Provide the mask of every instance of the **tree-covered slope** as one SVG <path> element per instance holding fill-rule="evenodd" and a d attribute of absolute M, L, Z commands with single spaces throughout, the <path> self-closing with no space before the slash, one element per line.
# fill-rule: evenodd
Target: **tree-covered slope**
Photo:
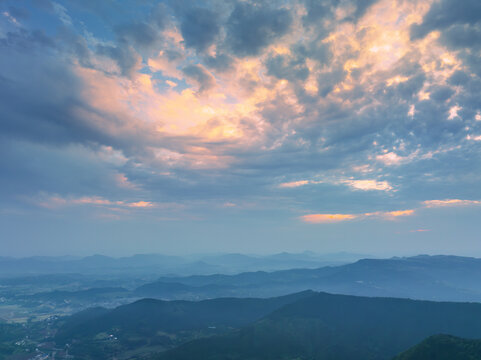
<path fill-rule="evenodd" d="M 229 334 L 193 341 L 160 355 L 158 359 L 180 360 L 198 358 L 206 360 L 229 359 L 257 360 L 302 359 L 353 359 L 389 359 L 433 334 L 448 333 L 463 337 L 481 337 L 481 304 L 435 302 L 388 298 L 374 298 L 338 295 L 320 293 L 285 306 L 259 321 Z"/>
<path fill-rule="evenodd" d="M 127 305 L 120 306 L 112 310 L 103 310 L 95 309 L 79 313 L 67 319 L 65 323 L 59 330 L 56 336 L 56 340 L 59 344 L 76 340 L 95 337 L 98 333 L 105 333 L 114 334 L 121 340 L 127 337 L 151 337 L 159 332 L 172 333 L 222 327 L 226 328 L 243 326 L 258 319 L 287 304 L 313 295 L 310 290 L 300 293 L 274 298 L 263 299 L 245 298 L 223 298 L 207 300 L 197 302 L 185 301 L 164 301 L 152 299 L 143 299 Z"/>
<path fill-rule="evenodd" d="M 394 360 L 477 360 L 481 359 L 481 340 L 477 340 L 465 339 L 449 335 L 435 335 L 428 338 L 419 344 L 402 353 L 394 358 Z"/>

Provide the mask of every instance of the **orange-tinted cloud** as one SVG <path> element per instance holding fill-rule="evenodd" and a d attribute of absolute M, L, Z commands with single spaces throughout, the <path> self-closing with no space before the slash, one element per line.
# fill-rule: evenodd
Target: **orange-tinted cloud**
<path fill-rule="evenodd" d="M 343 181 L 352 188 L 358 190 L 362 190 L 366 191 L 371 190 L 385 191 L 389 191 L 393 189 L 391 185 L 387 181 L 367 180 L 345 180 L 347 181 Z"/>
<path fill-rule="evenodd" d="M 127 203 L 126 206 L 133 208 L 149 208 L 154 206 L 155 205 L 151 202 L 143 201 L 139 201 L 137 202 Z"/>
<path fill-rule="evenodd" d="M 150 208 L 155 206 L 154 202 L 144 201 L 129 202 L 127 201 L 117 200 L 117 201 L 106 199 L 102 197 L 92 196 L 94 197 L 87 196 L 75 198 L 76 197 L 63 197 L 55 195 L 51 196 L 43 194 L 38 197 L 40 198 L 32 200 L 39 206 L 51 209 L 53 209 L 70 206 L 89 205 L 96 206 L 109 207 L 110 209 L 133 208 Z"/>
<path fill-rule="evenodd" d="M 392 211 L 383 213 L 384 216 L 395 217 L 410 216 L 414 214 L 414 210 L 410 210 L 412 209 L 408 210 Z"/>
<path fill-rule="evenodd" d="M 346 221 L 346 220 L 361 219 L 378 218 L 386 220 L 393 220 L 399 217 L 411 216 L 416 212 L 410 209 L 408 210 L 384 211 L 356 214 L 311 214 L 305 215 L 300 217 L 301 220 L 308 223 L 326 223 Z"/>
<path fill-rule="evenodd" d="M 279 187 L 284 188 L 293 188 L 302 186 L 306 185 L 310 183 L 308 180 L 298 180 L 300 181 L 287 182 L 279 184 Z"/>
<path fill-rule="evenodd" d="M 338 222 L 355 219 L 358 215 L 348 214 L 308 214 L 310 215 L 305 215 L 300 217 L 302 221 L 309 223 L 331 223 Z"/>
<path fill-rule="evenodd" d="M 481 201 L 480 200 L 476 200 L 454 199 L 445 199 L 443 200 L 428 200 L 423 202 L 424 205 L 429 208 L 439 207 L 456 206 L 480 205 L 481 205 Z"/>

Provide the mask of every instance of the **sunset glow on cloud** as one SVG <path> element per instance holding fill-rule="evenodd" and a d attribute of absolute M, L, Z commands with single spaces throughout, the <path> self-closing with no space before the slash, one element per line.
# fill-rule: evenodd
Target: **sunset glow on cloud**
<path fill-rule="evenodd" d="M 194 226 L 228 223 L 245 230 L 264 220 L 288 227 L 297 236 L 311 238 L 327 223 L 352 226 L 367 224 L 375 234 L 373 219 L 399 221 L 381 223 L 402 226 L 432 213 L 437 206 L 479 205 L 481 169 L 481 19 L 480 2 L 402 0 L 334 1 L 287 0 L 267 2 L 251 0 L 161 1 L 101 1 L 47 0 L 27 2 L 8 0 L 0 2 L 0 125 L 1 177 L 0 212 L 34 223 L 39 215 L 90 222 L 101 221 L 84 210 L 102 211 L 104 223 L 128 219 L 132 230 L 148 217 L 155 235 L 163 225 L 175 234 L 171 211 Z M 218 233 L 207 230 L 202 234 L 208 240 Z M 423 223 L 415 223 L 408 228 L 425 228 Z M 320 223 L 318 228 L 305 223 Z"/>
<path fill-rule="evenodd" d="M 305 215 L 301 217 L 302 220 L 309 223 L 326 223 L 337 222 L 355 219 L 357 217 L 356 215 L 348 214 L 308 214 L 310 215 Z"/>
<path fill-rule="evenodd" d="M 472 200 L 452 199 L 447 199 L 443 200 L 430 200 L 424 201 L 424 205 L 427 207 L 437 207 L 454 206 L 458 206 L 477 205 L 481 205 L 481 201 L 477 200 Z"/>
<path fill-rule="evenodd" d="M 355 214 L 312 214 L 301 216 L 301 220 L 308 223 L 324 223 L 337 222 L 355 219 L 364 219 L 375 218 L 387 220 L 393 220 L 399 217 L 410 216 L 414 214 L 414 210 L 408 209 L 410 210 L 401 210 L 381 212 L 381 211 L 371 213 Z"/>

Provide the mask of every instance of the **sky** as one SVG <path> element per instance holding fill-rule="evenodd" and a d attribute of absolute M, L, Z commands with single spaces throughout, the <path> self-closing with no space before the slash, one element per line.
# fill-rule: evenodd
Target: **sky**
<path fill-rule="evenodd" d="M 139 253 L 187 254 L 221 252 L 264 253 L 315 251 L 321 253 L 344 251 L 378 255 L 449 254 L 481 256 L 481 2 L 477 0 L 208 0 L 204 1 L 172 0 L 0 0 L 0 254 L 6 256 L 107 254 L 117 256 Z"/>

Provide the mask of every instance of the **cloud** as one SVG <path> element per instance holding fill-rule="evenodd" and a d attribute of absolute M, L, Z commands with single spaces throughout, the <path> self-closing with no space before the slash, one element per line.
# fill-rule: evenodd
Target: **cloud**
<path fill-rule="evenodd" d="M 123 76 L 132 77 L 140 69 L 141 63 L 141 56 L 137 53 L 133 47 L 124 45 L 120 46 L 98 45 L 96 51 L 97 49 L 97 54 L 106 56 L 110 58 L 116 62 L 120 70 L 120 72 Z"/>
<path fill-rule="evenodd" d="M 201 65 L 189 65 L 182 70 L 185 75 L 186 76 L 194 81 L 198 86 L 198 92 L 201 93 L 207 92 L 216 86 L 216 81 L 213 75 Z"/>
<path fill-rule="evenodd" d="M 266 59 L 266 66 L 268 75 L 274 76 L 280 79 L 287 79 L 293 81 L 299 80 L 304 81 L 308 78 L 309 74 L 309 70 L 305 62 L 300 59 L 290 59 L 285 55 L 275 55 Z"/>
<path fill-rule="evenodd" d="M 415 214 L 415 210 L 413 209 L 410 209 L 406 210 L 384 211 L 371 212 L 360 215 L 363 218 L 378 218 L 386 220 L 395 220 L 400 217 L 402 217 L 411 216 Z"/>
<path fill-rule="evenodd" d="M 126 206 L 133 208 L 149 208 L 154 206 L 155 205 L 151 202 L 147 201 L 139 201 L 135 202 L 127 203 Z"/>
<path fill-rule="evenodd" d="M 459 197 L 480 198 L 477 180 L 481 175 L 481 160 L 478 137 L 481 132 L 479 92 L 481 69 L 476 42 L 478 25 L 468 14 L 442 12 L 449 2 L 379 1 L 207 2 L 174 2 L 138 7 L 132 2 L 61 2 L 73 22 L 53 33 L 42 18 L 58 17 L 52 10 L 28 9 L 30 17 L 19 26 L 6 21 L 0 37 L 0 105 L 2 138 L 13 137 L 2 163 L 10 176 L 2 182 L 13 196 L 32 196 L 39 192 L 58 195 L 60 199 L 99 197 L 136 203 L 143 198 L 154 204 L 174 200 L 240 204 L 246 196 L 253 202 L 300 212 L 325 203 L 327 215 L 347 215 L 346 220 L 373 218 L 393 219 L 413 214 L 405 211 L 393 212 L 389 209 L 415 207 L 427 199 L 443 199 L 446 193 L 463 189 Z M 417 22 L 426 34 L 412 41 L 411 37 Z M 25 149 L 35 154 L 29 162 Z M 366 213 L 361 206 L 381 212 Z"/>
<path fill-rule="evenodd" d="M 205 58 L 205 62 L 206 66 L 219 72 L 219 73 L 223 73 L 227 71 L 232 68 L 232 66 L 234 63 L 234 59 L 229 55 L 221 53 L 218 53 L 214 56 L 206 56 Z"/>
<path fill-rule="evenodd" d="M 289 182 L 280 183 L 278 186 L 281 188 L 295 188 L 303 186 L 310 184 L 320 184 L 324 183 L 341 184 L 345 184 L 355 190 L 359 190 L 368 191 L 372 190 L 383 191 L 389 191 L 394 188 L 386 181 L 368 180 L 336 180 L 322 180 L 324 181 L 316 180 L 301 180 Z"/>
<path fill-rule="evenodd" d="M 219 15 L 210 9 L 206 8 L 194 7 L 196 8 L 188 8 L 183 10 L 181 14 L 181 24 L 180 28 L 186 47 L 195 49 L 199 52 L 205 51 L 208 47 L 214 43 L 219 34 L 221 29 L 219 21 Z"/>
<path fill-rule="evenodd" d="M 356 219 L 360 219 L 360 220 L 372 218 L 378 218 L 386 220 L 394 220 L 399 217 L 412 216 L 415 212 L 415 210 L 411 210 L 382 211 L 366 213 L 358 214 L 310 214 L 299 217 L 303 222 L 312 223 L 328 223 L 346 221 Z"/>
<path fill-rule="evenodd" d="M 294 188 L 306 185 L 310 183 L 310 181 L 308 180 L 301 180 L 297 181 L 287 182 L 279 184 L 279 187 L 282 188 Z"/>
<path fill-rule="evenodd" d="M 427 200 L 423 202 L 424 205 L 429 208 L 441 207 L 456 206 L 464 206 L 481 205 L 481 201 L 477 200 L 455 199 L 446 199 L 442 200 Z"/>
<path fill-rule="evenodd" d="M 67 197 L 63 197 L 58 195 L 50 195 L 42 193 L 37 196 L 29 200 L 41 207 L 52 209 L 56 209 L 64 207 L 85 205 L 120 208 L 150 208 L 155 207 L 155 204 L 149 201 L 136 201 L 130 202 L 122 200 L 111 200 L 98 196 Z"/>
<path fill-rule="evenodd" d="M 227 46 L 231 49 L 234 54 L 241 57 L 258 55 L 262 50 L 288 32 L 292 23 L 291 13 L 287 9 L 279 8 L 273 8 L 260 4 L 254 5 L 246 2 L 237 3 L 226 24 L 227 31 L 226 42 Z"/>
<path fill-rule="evenodd" d="M 349 214 L 310 214 L 302 216 L 301 215 L 301 220 L 308 223 L 332 223 L 350 220 L 354 219 L 358 217 L 357 215 Z"/>
<path fill-rule="evenodd" d="M 433 31 L 447 28 L 455 24 L 474 24 L 480 22 L 481 5 L 479 1 L 475 0 L 465 0 L 460 7 L 458 2 L 454 0 L 441 0 L 434 3 L 424 16 L 420 24 L 414 24 L 411 29 L 411 37 L 414 39 L 418 39 L 423 37 Z"/>
<path fill-rule="evenodd" d="M 393 189 L 391 185 L 387 181 L 367 180 L 345 180 L 344 182 L 348 185 L 354 189 L 367 191 L 372 190 L 385 191 L 389 191 Z"/>
<path fill-rule="evenodd" d="M 350 0 L 341 2 L 334 0 L 323 1 L 309 0 L 305 0 L 304 3 L 305 3 L 306 13 L 303 18 L 306 25 L 319 24 L 323 24 L 322 20 L 335 18 L 339 21 L 356 21 L 365 14 L 369 7 L 376 3 L 376 0 Z"/>
<path fill-rule="evenodd" d="M 72 20 L 70 16 L 69 16 L 66 8 L 62 5 L 56 2 L 52 2 L 53 6 L 53 8 L 55 12 L 59 18 L 61 22 L 65 25 L 72 25 Z"/>
<path fill-rule="evenodd" d="M 118 37 L 123 41 L 137 45 L 137 46 L 147 48 L 155 44 L 156 41 L 158 41 L 158 30 L 152 26 L 146 23 L 142 22 L 136 23 L 129 23 L 120 25 L 116 27 L 115 31 Z"/>
<path fill-rule="evenodd" d="M 396 210 L 398 211 L 393 211 L 385 212 L 381 213 L 381 216 L 397 218 L 396 217 L 410 216 L 414 214 L 414 210 Z"/>
<path fill-rule="evenodd" d="M 387 152 L 387 153 L 380 155 L 376 155 L 376 159 L 381 162 L 388 166 L 398 166 L 404 163 L 407 163 L 413 161 L 418 156 L 418 152 L 414 152 L 406 156 L 401 156 L 397 154 L 394 152 Z"/>
<path fill-rule="evenodd" d="M 467 140 L 481 141 L 481 135 L 477 135 L 477 137 L 475 134 L 475 136 L 468 134 L 466 137 Z"/>

